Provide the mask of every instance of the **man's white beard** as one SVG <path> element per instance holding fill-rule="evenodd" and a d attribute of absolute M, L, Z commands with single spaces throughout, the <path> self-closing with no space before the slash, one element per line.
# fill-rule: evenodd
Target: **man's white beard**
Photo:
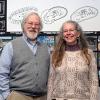
<path fill-rule="evenodd" d="M 31 37 L 32 36 L 27 36 L 27 38 L 31 41 L 35 41 L 37 39 L 38 35 L 38 33 L 36 33 Z"/>

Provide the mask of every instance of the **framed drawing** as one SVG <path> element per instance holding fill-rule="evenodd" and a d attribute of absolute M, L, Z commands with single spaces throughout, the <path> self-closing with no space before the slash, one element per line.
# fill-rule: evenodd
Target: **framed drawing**
<path fill-rule="evenodd" d="M 5 1 L 0 1 L 0 16 L 3 16 L 5 13 Z"/>

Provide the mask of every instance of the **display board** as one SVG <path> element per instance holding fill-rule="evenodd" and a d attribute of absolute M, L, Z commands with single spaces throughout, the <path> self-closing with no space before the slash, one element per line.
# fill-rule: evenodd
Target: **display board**
<path fill-rule="evenodd" d="M 23 17 L 25 13 L 32 11 L 37 12 L 38 12 L 42 19 L 43 23 L 43 30 L 41 31 L 59 31 L 60 28 L 63 22 L 67 20 L 73 20 L 78 22 L 82 27 L 84 31 L 100 31 L 100 0 L 8 0 L 7 3 L 7 32 L 16 32 L 21 31 L 21 28 L 20 24 Z"/>

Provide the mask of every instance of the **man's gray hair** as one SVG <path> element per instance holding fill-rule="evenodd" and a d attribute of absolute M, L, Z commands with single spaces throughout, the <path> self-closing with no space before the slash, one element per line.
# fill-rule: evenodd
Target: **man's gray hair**
<path fill-rule="evenodd" d="M 40 21 L 40 30 L 38 31 L 41 31 L 43 27 L 42 21 L 38 13 L 34 12 L 29 12 L 25 14 L 21 22 L 21 25 L 22 31 L 24 27 L 23 27 L 26 21 L 29 16 L 34 15 L 38 16 Z"/>

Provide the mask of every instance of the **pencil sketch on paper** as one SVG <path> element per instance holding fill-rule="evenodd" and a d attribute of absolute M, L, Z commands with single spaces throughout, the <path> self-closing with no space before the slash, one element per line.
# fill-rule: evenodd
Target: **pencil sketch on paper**
<path fill-rule="evenodd" d="M 16 24 L 20 24 L 23 18 L 23 17 L 25 14 L 26 13 L 30 11 L 38 12 L 37 11 L 39 10 L 37 8 L 33 7 L 26 7 L 22 8 L 12 12 L 8 18 L 11 22 L 11 23 Z"/>
<path fill-rule="evenodd" d="M 42 18 L 44 23 L 47 24 L 51 24 L 60 19 L 64 18 L 67 14 L 68 12 L 66 8 L 60 6 L 56 6 L 51 8 L 47 10 L 45 10 L 42 14 Z"/>
<path fill-rule="evenodd" d="M 70 19 L 78 22 L 81 22 L 85 20 L 88 20 L 97 16 L 98 14 L 98 9 L 95 8 L 90 6 L 84 6 L 86 7 L 82 7 L 78 9 L 74 12 L 72 14 L 70 17 Z"/>

